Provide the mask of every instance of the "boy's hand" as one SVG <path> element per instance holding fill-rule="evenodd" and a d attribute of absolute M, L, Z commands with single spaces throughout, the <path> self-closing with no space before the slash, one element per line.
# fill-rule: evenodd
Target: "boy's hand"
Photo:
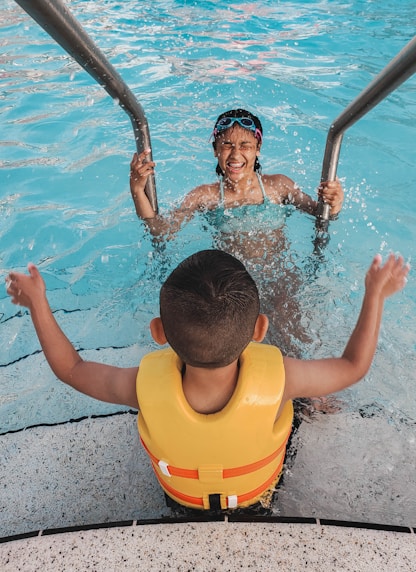
<path fill-rule="evenodd" d="M 339 213 L 342 207 L 344 198 L 344 193 L 340 181 L 337 177 L 335 181 L 329 181 L 321 183 L 318 189 L 318 196 L 326 203 L 330 205 L 331 209 L 330 214 L 333 216 Z"/>
<path fill-rule="evenodd" d="M 46 298 L 46 289 L 44 281 L 37 268 L 34 264 L 30 263 L 28 265 L 29 276 L 22 273 L 10 272 L 5 280 L 6 284 L 6 292 L 10 295 L 12 303 L 17 305 L 21 305 L 31 309 L 37 301 Z"/>
<path fill-rule="evenodd" d="M 144 190 L 147 180 L 150 175 L 154 173 L 155 162 L 146 160 L 146 157 L 151 153 L 151 149 L 146 149 L 139 155 L 136 153 L 134 153 L 133 158 L 130 164 L 130 189 L 133 194 Z"/>
<path fill-rule="evenodd" d="M 366 291 L 370 293 L 378 293 L 384 298 L 388 297 L 404 288 L 407 281 L 407 276 L 411 266 L 407 263 L 405 264 L 402 256 L 398 255 L 390 254 L 384 266 L 382 264 L 382 257 L 378 253 L 374 258 L 372 263 L 366 275 L 365 281 Z"/>

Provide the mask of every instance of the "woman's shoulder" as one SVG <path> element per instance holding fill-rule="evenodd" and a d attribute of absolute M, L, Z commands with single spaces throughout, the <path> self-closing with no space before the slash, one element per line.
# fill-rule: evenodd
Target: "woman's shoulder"
<path fill-rule="evenodd" d="M 287 176 L 283 174 L 262 174 L 262 177 L 263 183 L 276 184 L 290 185 L 294 185 L 295 184 L 293 180 Z"/>
<path fill-rule="evenodd" d="M 218 204 L 219 200 L 219 182 L 214 182 L 216 183 L 203 184 L 196 187 L 189 192 L 184 199 L 182 205 L 186 208 L 195 208 L 193 209 L 210 208 L 214 203 L 214 205 Z"/>
<path fill-rule="evenodd" d="M 189 193 L 190 194 L 198 194 L 196 195 L 205 194 L 210 194 L 214 192 L 218 193 L 219 187 L 220 185 L 218 180 L 217 182 L 205 184 L 200 185 L 192 189 Z"/>
<path fill-rule="evenodd" d="M 262 177 L 262 181 L 264 185 L 266 192 L 271 198 L 273 197 L 286 198 L 286 196 L 294 190 L 296 186 L 294 181 L 285 175 L 281 174 L 263 174 Z"/>

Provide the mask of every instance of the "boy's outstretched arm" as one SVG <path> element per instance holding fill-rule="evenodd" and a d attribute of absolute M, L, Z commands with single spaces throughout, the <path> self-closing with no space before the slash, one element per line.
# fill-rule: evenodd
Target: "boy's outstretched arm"
<path fill-rule="evenodd" d="M 376 350 L 385 299 L 403 288 L 410 268 L 408 264 L 404 264 L 403 257 L 391 254 L 383 266 L 380 255 L 376 255 L 365 277 L 365 294 L 357 323 L 341 357 L 315 360 L 300 360 L 289 358 L 284 358 L 286 375 L 285 400 L 301 397 L 313 397 L 317 395 L 325 395 L 339 391 L 359 381 L 368 372 Z"/>
<path fill-rule="evenodd" d="M 52 370 L 59 379 L 81 392 L 102 401 L 130 406 L 138 409 L 135 387 L 137 368 L 121 368 L 93 362 L 87 362 L 83 360 L 60 328 L 53 315 L 46 296 L 46 289 L 44 281 L 35 265 L 28 264 L 29 275 L 12 272 L 6 277 L 7 292 L 11 297 L 12 303 L 24 306 L 28 308 L 44 354 Z"/>

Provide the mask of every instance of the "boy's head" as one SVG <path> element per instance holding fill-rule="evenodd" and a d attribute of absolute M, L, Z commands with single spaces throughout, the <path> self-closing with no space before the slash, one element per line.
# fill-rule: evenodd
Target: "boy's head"
<path fill-rule="evenodd" d="M 191 366 L 213 368 L 226 366 L 238 358 L 243 350 L 253 338 L 260 307 L 258 291 L 255 283 L 241 262 L 227 253 L 217 250 L 204 250 L 192 255 L 183 261 L 169 276 L 161 289 L 160 298 L 160 314 L 165 336 L 170 345 L 183 361 Z"/>

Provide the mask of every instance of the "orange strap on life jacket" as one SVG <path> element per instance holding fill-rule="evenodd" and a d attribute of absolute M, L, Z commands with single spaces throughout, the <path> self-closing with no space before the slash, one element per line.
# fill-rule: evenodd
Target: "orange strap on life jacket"
<path fill-rule="evenodd" d="M 227 504 L 227 508 L 235 508 L 240 504 L 248 501 L 266 491 L 279 475 L 282 470 L 283 464 L 283 459 L 273 474 L 261 485 L 253 490 L 237 496 L 231 507 L 231 497 L 226 497 Z M 159 474 L 155 471 L 156 476 L 164 489 L 174 497 L 175 497 L 179 500 L 195 506 L 204 507 L 204 499 L 200 497 L 193 497 L 175 489 L 166 483 L 166 481 L 160 479 Z"/>
<path fill-rule="evenodd" d="M 278 449 L 266 457 L 258 461 L 238 467 L 233 468 L 223 469 L 222 474 L 222 479 L 236 477 L 250 473 L 263 468 L 276 458 L 285 448 L 291 432 L 291 428 L 286 438 Z M 165 476 L 177 476 L 185 478 L 198 479 L 199 475 L 198 469 L 185 469 L 172 466 L 154 456 L 140 437 L 140 440 L 144 448 L 154 464 L 157 465 Z"/>

